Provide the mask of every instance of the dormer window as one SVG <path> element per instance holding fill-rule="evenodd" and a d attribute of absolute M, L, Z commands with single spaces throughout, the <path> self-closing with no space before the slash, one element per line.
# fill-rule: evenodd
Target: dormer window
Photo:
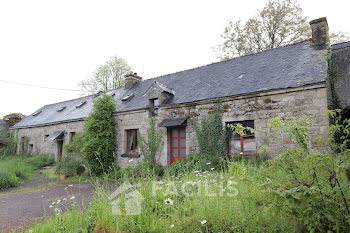
<path fill-rule="evenodd" d="M 38 111 L 32 114 L 32 116 L 36 116 L 40 114 L 42 111 L 41 109 L 40 111 Z"/>
<path fill-rule="evenodd" d="M 158 98 L 154 98 L 156 99 L 151 99 L 150 102 L 151 112 L 151 116 L 158 116 L 159 100 Z"/>
<path fill-rule="evenodd" d="M 56 111 L 58 112 L 62 112 L 65 108 L 66 110 L 66 106 L 64 106 L 60 108 Z"/>
<path fill-rule="evenodd" d="M 76 108 L 80 108 L 81 107 L 85 104 L 86 104 L 86 101 L 84 101 L 82 102 L 76 106 Z"/>

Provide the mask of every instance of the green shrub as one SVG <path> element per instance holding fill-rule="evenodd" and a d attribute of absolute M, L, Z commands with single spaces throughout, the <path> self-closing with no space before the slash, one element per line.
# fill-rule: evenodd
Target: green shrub
<path fill-rule="evenodd" d="M 195 124 L 196 133 L 199 144 L 200 154 L 211 154 L 219 156 L 226 156 L 227 132 L 224 126 L 223 128 L 222 113 L 222 105 L 219 101 L 215 107 L 210 117 L 203 118 L 201 123 L 201 127 Z"/>
<path fill-rule="evenodd" d="M 25 162 L 31 166 L 36 170 L 44 167 L 47 166 L 54 164 L 55 162 L 53 157 L 48 155 L 39 155 L 37 156 L 30 157 L 27 159 L 25 159 Z"/>
<path fill-rule="evenodd" d="M 56 166 L 56 171 L 59 175 L 60 174 L 68 176 L 73 176 L 77 174 L 77 170 L 79 166 L 83 165 L 83 161 L 81 158 L 73 156 L 66 156 L 64 157 L 63 157 L 62 161 L 57 163 Z"/>
<path fill-rule="evenodd" d="M 160 177 L 164 175 L 164 170 L 161 166 L 148 163 L 141 163 L 134 167 L 131 166 L 124 168 L 117 169 L 115 173 L 110 173 L 110 177 L 118 179 L 123 178 L 121 179 L 130 178 L 137 179 L 135 178 L 156 177 Z"/>
<path fill-rule="evenodd" d="M 6 171 L 0 171 L 0 189 L 4 189 L 12 187 L 15 187 L 21 184 L 21 182 L 19 178 L 13 173 Z"/>
<path fill-rule="evenodd" d="M 108 95 L 104 94 L 99 97 L 94 99 L 94 106 L 92 111 L 85 121 L 85 141 L 84 145 L 82 149 L 82 156 L 86 159 L 88 163 L 92 173 L 96 175 L 100 175 L 107 172 L 111 169 L 111 165 L 115 162 L 116 140 L 116 124 L 111 114 L 116 110 L 116 105 L 114 99 Z"/>
<path fill-rule="evenodd" d="M 205 154 L 200 154 L 196 155 L 191 155 L 186 158 L 176 162 L 166 171 L 166 174 L 172 176 L 178 176 L 176 175 L 192 172 L 196 170 L 198 171 L 223 170 L 227 168 L 227 161 L 224 159 L 215 155 Z"/>
<path fill-rule="evenodd" d="M 302 224 L 305 232 L 346 232 L 350 227 L 350 190 L 346 175 L 346 170 L 350 163 L 350 151 L 343 147 L 339 151 L 343 151 L 340 153 L 333 153 L 338 150 L 334 140 L 334 133 L 344 128 L 336 124 L 331 126 L 329 132 L 333 133 L 327 138 L 325 138 L 325 145 L 331 145 L 334 150 L 326 152 L 311 150 L 309 143 L 309 136 L 308 132 L 312 121 L 310 118 L 302 117 L 296 119 L 290 116 L 274 118 L 271 122 L 273 127 L 282 136 L 284 132 L 292 139 L 295 144 L 293 148 L 288 149 L 274 159 L 269 162 L 270 166 L 262 169 L 261 171 L 266 177 L 265 183 L 267 190 L 266 194 L 270 199 L 274 200 L 273 204 L 278 210 L 281 213 L 296 219 Z"/>

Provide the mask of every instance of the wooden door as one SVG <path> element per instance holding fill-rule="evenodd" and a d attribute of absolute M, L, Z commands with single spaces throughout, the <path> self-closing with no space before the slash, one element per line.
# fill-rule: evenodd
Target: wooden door
<path fill-rule="evenodd" d="M 170 132 L 170 164 L 187 157 L 186 156 L 186 132 L 185 127 L 172 127 L 174 128 L 169 128 Z"/>

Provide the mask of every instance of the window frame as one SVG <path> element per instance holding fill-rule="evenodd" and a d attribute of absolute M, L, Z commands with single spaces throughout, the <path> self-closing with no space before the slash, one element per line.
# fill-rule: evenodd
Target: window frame
<path fill-rule="evenodd" d="M 139 154 L 138 149 L 137 137 L 138 129 L 130 129 L 126 130 L 126 153 L 129 154 Z M 129 151 L 129 135 L 132 131 L 133 133 L 133 147 L 132 151 Z"/>
<path fill-rule="evenodd" d="M 233 121 L 225 122 L 226 128 L 227 129 L 230 136 L 229 137 L 227 143 L 227 154 L 230 155 L 231 155 L 231 144 L 230 146 L 231 140 L 240 140 L 240 153 L 243 155 L 247 156 L 251 156 L 251 154 L 245 154 L 244 141 L 246 139 L 255 139 L 255 132 L 250 132 L 249 130 L 249 133 L 243 136 L 237 135 L 233 135 L 230 129 L 227 128 L 227 125 L 230 124 L 235 125 L 240 124 L 244 126 L 244 127 L 248 127 L 247 126 L 253 129 L 255 129 L 255 121 L 253 120 L 246 120 L 242 121 Z"/>
<path fill-rule="evenodd" d="M 159 106 L 159 98 L 152 98 L 154 99 L 150 99 L 151 112 L 151 116 L 158 116 Z M 156 103 L 157 101 L 157 105 Z"/>

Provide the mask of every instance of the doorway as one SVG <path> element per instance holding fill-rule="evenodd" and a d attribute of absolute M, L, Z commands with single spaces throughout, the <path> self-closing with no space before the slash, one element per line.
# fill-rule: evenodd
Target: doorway
<path fill-rule="evenodd" d="M 182 160 L 180 159 L 186 158 L 186 128 L 184 127 L 171 127 L 173 128 L 168 128 L 170 132 L 170 165 L 177 161 Z"/>
<path fill-rule="evenodd" d="M 58 140 L 57 143 L 58 147 L 57 160 L 57 161 L 61 161 L 62 160 L 63 150 L 63 140 Z"/>

